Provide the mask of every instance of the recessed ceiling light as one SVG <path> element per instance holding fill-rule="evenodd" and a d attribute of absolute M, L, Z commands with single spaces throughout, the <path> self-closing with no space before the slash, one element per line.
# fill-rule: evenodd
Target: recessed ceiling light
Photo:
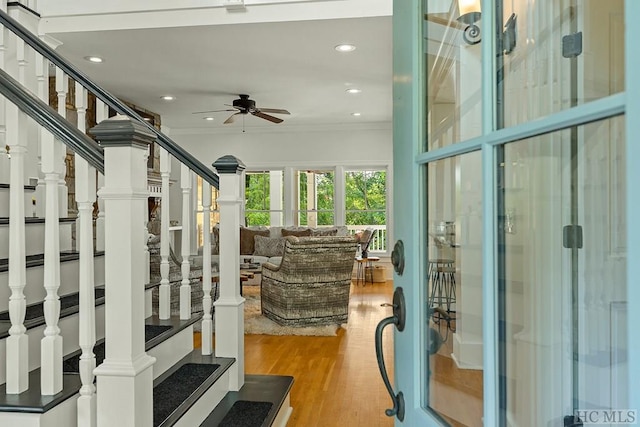
<path fill-rule="evenodd" d="M 175 97 L 170 95 L 164 95 L 166 96 L 162 96 L 162 99 L 166 101 L 170 101 L 175 100 Z"/>
<path fill-rule="evenodd" d="M 204 117 L 204 120 L 211 121 L 215 120 L 214 119 L 214 117 Z"/>
<path fill-rule="evenodd" d="M 351 52 L 355 50 L 356 48 L 356 46 L 349 44 L 340 44 L 336 46 L 335 45 L 334 49 L 339 52 Z"/>
<path fill-rule="evenodd" d="M 361 116 L 361 113 L 359 112 L 354 112 L 352 113 L 351 114 L 351 115 L 357 117 Z"/>
<path fill-rule="evenodd" d="M 90 62 L 95 63 L 102 63 L 103 61 L 104 60 L 100 57 L 96 56 L 88 56 L 84 57 L 84 59 Z"/>
<path fill-rule="evenodd" d="M 357 94 L 363 92 L 359 89 L 355 88 L 350 88 L 345 90 L 347 91 L 345 92 L 352 94 Z"/>

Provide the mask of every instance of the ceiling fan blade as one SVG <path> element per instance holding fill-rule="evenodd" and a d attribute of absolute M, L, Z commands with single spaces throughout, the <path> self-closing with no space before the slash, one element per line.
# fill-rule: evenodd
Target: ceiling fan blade
<path fill-rule="evenodd" d="M 282 109 L 264 108 L 259 108 L 258 111 L 263 112 L 269 113 L 284 114 L 290 114 L 290 112 L 286 110 Z"/>
<path fill-rule="evenodd" d="M 237 115 L 242 113 L 239 112 L 237 112 L 233 114 L 222 123 L 225 124 L 229 124 L 234 122 L 236 114 Z"/>
<path fill-rule="evenodd" d="M 197 114 L 208 113 L 219 112 L 234 111 L 238 111 L 234 109 L 224 109 L 222 110 L 215 110 L 201 111 L 191 113 L 193 114 Z"/>
<path fill-rule="evenodd" d="M 251 114 L 258 117 L 265 119 L 274 123 L 279 123 L 283 122 L 283 120 L 279 118 L 263 113 L 260 111 L 252 111 Z"/>

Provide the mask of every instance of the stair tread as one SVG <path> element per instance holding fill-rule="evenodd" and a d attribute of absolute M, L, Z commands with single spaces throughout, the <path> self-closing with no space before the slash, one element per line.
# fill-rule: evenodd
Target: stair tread
<path fill-rule="evenodd" d="M 162 392 L 163 383 L 165 383 L 164 387 L 168 388 L 166 381 L 171 382 L 173 375 L 187 365 L 219 365 L 202 381 L 197 381 L 192 384 L 193 390 L 187 389 L 183 391 L 183 396 L 179 403 L 168 408 L 165 405 L 164 399 L 154 399 L 154 427 L 168 427 L 174 425 L 189 409 L 231 366 L 236 360 L 232 358 L 224 358 L 212 356 L 205 356 L 201 354 L 201 349 L 195 349 L 190 353 L 157 378 L 154 382 L 154 395 Z"/>
<path fill-rule="evenodd" d="M 45 224 L 45 218 L 43 217 L 25 217 L 25 224 Z M 72 223 L 76 221 L 78 217 L 64 217 L 59 219 L 59 223 Z M 0 225 L 9 225 L 9 217 L 0 217 Z"/>
<path fill-rule="evenodd" d="M 230 391 L 226 395 L 199 427 L 218 427 L 235 402 L 241 401 L 264 402 L 269 402 L 273 404 L 263 424 L 270 427 L 281 408 L 294 382 L 294 378 L 290 376 L 268 375 L 246 375 L 244 384 L 238 392 Z"/>
<path fill-rule="evenodd" d="M 81 386 L 80 376 L 75 372 L 64 372 L 63 377 L 63 391 L 53 396 L 40 396 L 40 367 L 29 373 L 30 389 L 18 395 L 12 394 L 6 394 L 6 384 L 0 385 L 0 412 L 44 413 L 77 393 Z M 202 314 L 195 314 L 188 320 L 181 320 L 177 318 L 162 320 L 150 317 L 145 320 L 146 326 L 162 326 L 162 330 L 158 329 L 153 334 L 144 334 L 150 338 L 146 343 L 146 351 L 164 341 L 202 318 Z M 66 356 L 63 365 L 69 370 L 70 366 L 76 370 L 77 364 L 68 361 L 72 358 L 80 355 L 82 351 L 78 350 Z M 96 348 L 96 359 L 97 365 L 104 360 L 104 352 L 97 354 L 100 350 Z M 97 347 L 105 340 L 100 340 L 95 347 Z M 169 331 L 163 326 L 170 326 Z M 226 361 L 227 359 L 215 359 Z"/>
<path fill-rule="evenodd" d="M 44 266 L 44 254 L 36 254 L 32 255 L 26 255 L 26 267 L 28 268 L 40 266 Z M 78 260 L 80 253 L 76 251 L 60 251 L 60 262 L 65 262 Z M 0 258 L 0 272 L 7 272 L 9 267 L 9 258 Z M 104 251 L 94 251 L 94 257 L 104 256 Z"/>

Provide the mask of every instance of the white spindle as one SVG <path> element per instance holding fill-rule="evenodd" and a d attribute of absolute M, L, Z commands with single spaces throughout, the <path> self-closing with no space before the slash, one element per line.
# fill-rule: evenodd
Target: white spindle
<path fill-rule="evenodd" d="M 66 148 L 61 142 L 57 141 L 54 144 L 59 146 L 56 150 L 57 157 L 56 158 L 55 169 L 58 174 L 58 217 L 67 217 L 68 213 L 67 193 L 68 194 L 65 178 L 66 168 L 65 162 Z M 61 69 L 56 68 L 56 77 L 55 81 L 58 100 L 58 112 L 61 116 L 66 118 L 66 100 L 68 92 L 68 78 Z"/>
<path fill-rule="evenodd" d="M 48 104 L 49 102 L 49 81 L 48 60 L 36 52 L 35 55 L 36 75 L 37 83 L 37 94 L 39 98 Z M 39 174 L 35 195 L 36 204 L 35 211 L 35 215 L 38 217 L 44 217 L 45 215 L 44 209 L 45 205 L 45 183 L 41 174 Z M 38 156 L 39 165 L 38 170 L 42 171 L 42 143 L 47 137 L 48 134 L 50 138 L 52 138 L 49 132 L 43 127 L 39 127 Z"/>
<path fill-rule="evenodd" d="M 105 245 L 105 215 L 104 200 L 100 197 L 98 197 L 98 215 L 96 219 L 96 251 L 104 251 Z M 99 100 L 96 100 L 96 123 L 100 123 L 108 117 L 108 106 Z M 98 188 L 102 188 L 104 185 L 104 174 L 98 174 Z"/>
<path fill-rule="evenodd" d="M 161 283 L 159 287 L 159 305 L 158 310 L 160 319 L 170 319 L 170 294 L 169 273 L 170 267 L 168 259 L 169 257 L 169 233 L 170 211 L 169 207 L 170 181 L 169 183 L 171 166 L 170 157 L 169 153 L 165 150 L 161 148 L 160 155 L 160 170 L 162 182 L 161 215 L 161 233 L 160 248 L 161 262 L 160 267 L 161 279 Z"/>
<path fill-rule="evenodd" d="M 16 38 L 16 58 L 18 66 L 18 77 L 17 79 L 24 87 L 26 79 L 26 69 L 28 62 L 26 59 L 25 42 L 20 38 Z"/>
<path fill-rule="evenodd" d="M 82 351 L 79 363 L 80 376 L 82 384 L 77 404 L 78 408 L 77 413 L 78 426 L 95 427 L 97 423 L 96 412 L 96 400 L 93 371 L 96 366 L 96 360 L 93 351 L 96 339 L 95 326 L 95 293 L 93 235 L 92 217 L 93 209 L 93 204 L 96 198 L 96 171 L 88 162 L 76 154 L 75 159 L 76 181 L 76 200 L 78 207 L 78 218 L 77 237 L 78 241 L 79 261 L 79 344 Z M 84 133 L 86 129 L 87 90 L 76 82 L 76 98 L 75 103 L 78 114 L 78 129 Z"/>
<path fill-rule="evenodd" d="M 182 261 L 181 268 L 182 278 L 180 290 L 180 319 L 185 320 L 191 318 L 191 304 L 190 269 L 190 262 L 189 258 L 191 249 L 190 244 L 190 228 L 192 211 L 191 206 L 191 172 L 185 165 L 181 165 L 181 185 L 183 198 L 182 213 Z"/>
<path fill-rule="evenodd" d="M 6 141 L 5 144 L 9 143 L 6 136 L 6 128 L 5 124 L 6 120 L 5 115 L 5 105 L 6 101 L 4 97 L 0 97 L 0 121 L 0 141 Z M 0 182 L 4 183 L 8 183 L 10 179 L 9 172 L 10 166 L 9 168 L 10 162 L 8 156 L 0 156 Z M 7 30 L 3 27 L 0 30 L 0 69 L 5 70 L 5 53 L 6 49 L 5 42 Z M 0 10 L 6 12 L 6 0 L 0 0 Z M 0 150 L 4 150 L 4 147 L 0 145 Z"/>
<path fill-rule="evenodd" d="M 12 103 L 6 102 L 6 141 L 10 147 L 11 157 L 9 214 L 10 212 L 9 235 L 9 262 L 8 283 L 11 293 L 9 304 L 9 310 L 11 326 L 6 344 L 6 389 L 8 394 L 18 394 L 28 390 L 28 338 L 24 324 L 26 309 L 26 302 L 24 290 L 26 284 L 25 231 L 24 183 L 25 157 L 27 150 L 24 132 L 20 126 L 22 113 Z"/>
<path fill-rule="evenodd" d="M 203 219 L 203 273 L 202 284 L 204 293 L 202 306 L 204 314 L 202 322 L 202 355 L 211 355 L 213 351 L 212 335 L 213 331 L 212 318 L 211 312 L 212 304 L 211 289 L 212 291 L 211 278 L 211 227 L 210 223 L 211 201 L 211 187 L 209 183 L 203 180 L 202 191 Z"/>
<path fill-rule="evenodd" d="M 148 284 L 150 281 L 150 255 L 147 243 L 148 243 L 150 233 L 148 232 L 149 214 L 150 214 L 148 201 L 145 205 L 145 211 L 143 221 L 143 237 L 142 246 L 144 265 L 144 284 Z M 149 157 L 150 151 L 150 147 L 147 147 L 144 159 L 146 163 Z M 149 192 L 147 199 L 149 198 L 150 194 Z M 147 182 L 147 188 L 149 187 Z"/>

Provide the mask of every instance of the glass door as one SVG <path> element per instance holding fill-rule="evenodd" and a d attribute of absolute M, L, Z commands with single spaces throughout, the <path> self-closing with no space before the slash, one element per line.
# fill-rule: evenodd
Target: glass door
<path fill-rule="evenodd" d="M 571 0 L 544 2 L 533 0 L 416 0 L 394 2 L 394 217 L 396 236 L 404 245 L 403 270 L 396 264 L 395 287 L 403 289 L 405 305 L 394 304 L 394 314 L 406 320 L 394 335 L 396 386 L 392 416 L 403 410 L 395 425 L 508 426 L 577 426 L 587 422 L 620 423 L 631 402 L 628 392 L 631 350 L 627 337 L 629 293 L 627 282 L 627 192 L 625 98 L 615 95 L 625 91 L 625 1 Z M 394 263 L 402 257 L 394 250 Z"/>

